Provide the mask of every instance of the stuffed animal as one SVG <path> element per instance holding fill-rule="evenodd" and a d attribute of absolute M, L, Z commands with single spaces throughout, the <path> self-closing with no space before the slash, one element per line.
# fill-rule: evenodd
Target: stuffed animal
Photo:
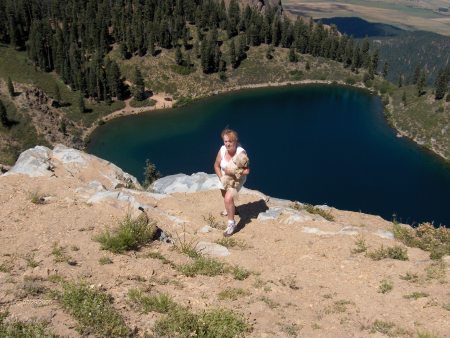
<path fill-rule="evenodd" d="M 224 190 L 233 189 L 233 195 L 236 196 L 238 191 L 242 187 L 243 181 L 243 177 L 242 173 L 249 165 L 249 159 L 245 152 L 240 153 L 235 155 L 228 164 L 226 170 L 228 174 L 224 174 L 220 179 Z"/>

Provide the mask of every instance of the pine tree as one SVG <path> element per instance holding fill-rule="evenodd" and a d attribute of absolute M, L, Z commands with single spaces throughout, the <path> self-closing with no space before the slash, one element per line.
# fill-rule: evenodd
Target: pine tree
<path fill-rule="evenodd" d="M 233 68 L 237 68 L 238 65 L 236 53 L 235 43 L 234 39 L 231 39 L 230 46 L 229 51 L 230 49 L 230 63 Z"/>
<path fill-rule="evenodd" d="M 417 96 L 419 97 L 424 94 L 425 85 L 426 83 L 426 79 L 425 72 L 421 72 L 418 80 L 416 86 Z"/>
<path fill-rule="evenodd" d="M 84 113 L 85 112 L 85 108 L 84 97 L 82 93 L 80 91 L 78 102 L 78 108 L 80 113 Z"/>
<path fill-rule="evenodd" d="M 421 74 L 421 69 L 420 65 L 417 65 L 415 69 L 412 81 L 412 84 L 417 84 Z"/>
<path fill-rule="evenodd" d="M 6 108 L 3 103 L 1 99 L 0 101 L 0 120 L 1 124 L 5 127 L 7 127 L 9 123 L 9 118 L 8 120 L 7 112 Z"/>
<path fill-rule="evenodd" d="M 59 103 L 57 104 L 61 104 L 61 95 L 59 87 L 55 81 L 55 84 L 54 89 L 55 95 L 54 99 Z"/>
<path fill-rule="evenodd" d="M 182 65 L 184 63 L 183 59 L 183 55 L 181 51 L 180 46 L 177 45 L 176 47 L 175 54 L 175 61 L 177 65 Z"/>
<path fill-rule="evenodd" d="M 385 62 L 383 67 L 383 71 L 382 74 L 383 78 L 386 78 L 388 73 L 389 65 L 387 62 Z"/>
<path fill-rule="evenodd" d="M 145 98 L 145 86 L 143 78 L 141 73 L 139 69 L 136 66 L 134 73 L 134 86 L 133 95 L 136 101 L 143 101 Z"/>
<path fill-rule="evenodd" d="M 11 97 L 14 97 L 15 95 L 15 89 L 12 81 L 10 77 L 8 77 L 7 83 L 8 91 Z"/>
<path fill-rule="evenodd" d="M 401 88 L 403 85 L 403 75 L 401 74 L 399 75 L 398 84 L 398 88 Z"/>
<path fill-rule="evenodd" d="M 435 82 L 435 100 L 438 100 L 443 99 L 448 89 L 449 75 L 448 75 L 446 70 L 443 69 L 439 71 L 439 72 Z"/>
<path fill-rule="evenodd" d="M 289 50 L 289 62 L 295 63 L 298 62 L 298 57 L 295 51 L 295 49 L 292 45 Z"/>
<path fill-rule="evenodd" d="M 266 55 L 265 55 L 268 60 L 269 60 L 273 59 L 273 55 L 272 54 L 274 50 L 274 49 L 273 45 L 269 44 L 267 48 Z"/>
<path fill-rule="evenodd" d="M 407 103 L 407 98 L 406 93 L 407 92 L 403 91 L 402 98 L 402 102 L 405 107 Z"/>
<path fill-rule="evenodd" d="M 310 62 L 308 61 L 306 61 L 305 68 L 305 70 L 309 71 L 311 69 Z"/>

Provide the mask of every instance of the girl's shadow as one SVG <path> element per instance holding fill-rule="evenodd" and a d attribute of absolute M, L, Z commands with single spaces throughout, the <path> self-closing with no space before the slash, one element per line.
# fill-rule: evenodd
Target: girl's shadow
<path fill-rule="evenodd" d="M 242 229 L 254 219 L 256 219 L 261 212 L 264 212 L 269 209 L 266 203 L 263 199 L 259 199 L 261 200 L 240 205 L 236 208 L 239 210 L 240 220 L 237 225 L 235 232 L 236 233 Z"/>

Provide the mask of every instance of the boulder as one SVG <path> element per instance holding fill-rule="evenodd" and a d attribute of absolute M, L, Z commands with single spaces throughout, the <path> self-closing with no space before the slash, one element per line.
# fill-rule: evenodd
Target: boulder
<path fill-rule="evenodd" d="M 15 164 L 8 172 L 4 174 L 5 176 L 17 174 L 21 174 L 26 175 L 31 177 L 48 176 L 52 175 L 53 166 L 50 160 L 51 155 L 51 151 L 49 148 L 42 146 L 36 146 L 21 153 L 18 159 Z"/>
<path fill-rule="evenodd" d="M 189 175 L 182 174 L 170 175 L 159 179 L 152 183 L 148 190 L 154 192 L 163 194 L 167 194 L 179 192 L 196 192 L 209 190 L 216 189 L 220 189 L 220 182 L 218 178 L 215 174 L 208 174 L 201 172 L 195 173 L 189 176 Z"/>

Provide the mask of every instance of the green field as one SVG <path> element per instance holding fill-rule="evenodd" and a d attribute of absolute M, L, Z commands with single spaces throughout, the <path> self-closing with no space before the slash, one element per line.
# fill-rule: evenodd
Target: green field
<path fill-rule="evenodd" d="M 306 16 L 310 16 L 316 19 L 322 18 L 339 17 L 359 17 L 371 22 L 376 22 L 393 25 L 408 30 L 422 30 L 429 31 L 448 36 L 450 36 L 450 12 L 442 12 L 437 9 L 442 8 L 450 8 L 450 2 L 434 0 L 422 1 L 418 4 L 410 1 L 364 0 L 315 1 L 311 0 L 287 0 L 282 2 L 286 11 L 295 14 L 300 14 Z"/>

